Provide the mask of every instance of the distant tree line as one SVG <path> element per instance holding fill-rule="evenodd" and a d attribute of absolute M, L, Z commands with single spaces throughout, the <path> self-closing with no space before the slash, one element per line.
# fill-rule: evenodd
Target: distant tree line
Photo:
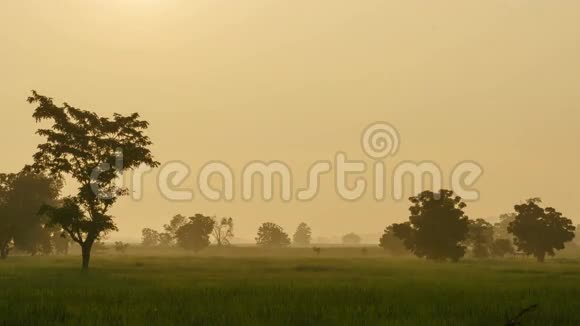
<path fill-rule="evenodd" d="M 468 251 L 476 258 L 501 257 L 518 251 L 522 254 L 535 257 L 539 262 L 543 262 L 547 256 L 554 256 L 556 251 L 564 249 L 565 244 L 575 239 L 575 228 L 570 220 L 552 207 L 542 208 L 540 198 L 530 199 L 521 204 L 515 205 L 515 213 L 502 215 L 499 222 L 495 226 L 482 219 L 470 220 L 464 211 L 467 206 L 459 196 L 448 190 L 442 190 L 437 193 L 426 191 L 410 199 L 411 203 L 409 221 L 404 223 L 396 223 L 386 228 L 380 242 L 383 248 L 400 253 L 403 248 L 418 257 L 439 261 L 446 260 L 457 261 L 465 256 Z"/>
<path fill-rule="evenodd" d="M 426 191 L 409 199 L 411 203 L 409 221 L 388 226 L 380 239 L 380 247 L 393 255 L 413 254 L 418 257 L 438 261 L 458 261 L 468 253 L 473 257 L 479 259 L 494 257 L 503 257 L 517 253 L 535 257 L 539 262 L 543 262 L 547 256 L 552 256 L 575 238 L 575 229 L 571 220 L 565 217 L 554 208 L 541 206 L 541 199 L 535 198 L 514 206 L 515 213 L 500 215 L 499 222 L 494 225 L 483 219 L 471 219 L 465 214 L 466 203 L 451 191 L 441 190 L 437 193 Z M 216 246 L 229 245 L 233 234 L 233 220 L 229 218 L 219 219 L 198 214 L 189 218 L 179 215 L 172 218 L 161 233 L 151 229 L 143 229 L 142 236 L 143 245 L 148 247 L 176 245 L 196 252 L 209 246 L 212 235 Z M 309 247 L 312 240 L 312 229 L 305 223 L 300 223 L 291 239 L 281 226 L 271 222 L 265 222 L 259 228 L 255 239 L 258 246 L 268 248 L 288 247 L 292 244 L 297 247 Z M 353 232 L 343 236 L 342 241 L 344 245 L 360 245 L 361 237 Z M 319 256 L 322 249 L 314 246 L 313 251 Z M 363 248 L 363 254 L 367 253 L 369 249 Z"/>
<path fill-rule="evenodd" d="M 172 218 L 168 224 L 164 225 L 164 232 L 159 232 L 149 228 L 142 229 L 142 245 L 146 247 L 169 247 L 176 246 L 196 252 L 202 250 L 210 245 L 210 238 L 213 238 L 217 246 L 229 246 L 231 240 L 234 236 L 234 223 L 232 218 L 223 218 L 211 217 L 200 214 L 188 217 L 178 214 Z"/>

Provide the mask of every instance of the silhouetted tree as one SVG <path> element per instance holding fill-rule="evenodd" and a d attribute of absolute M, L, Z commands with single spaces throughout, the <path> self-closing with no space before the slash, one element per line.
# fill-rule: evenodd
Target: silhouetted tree
<path fill-rule="evenodd" d="M 437 194 L 430 191 L 426 191 L 410 199 L 412 205 L 409 209 L 411 213 L 408 222 L 400 224 L 393 224 L 392 229 L 395 235 L 404 242 L 406 248 L 419 257 L 434 260 L 448 260 L 457 261 L 464 256 L 466 248 L 462 244 L 466 238 L 468 230 L 468 219 L 463 210 L 466 205 L 459 196 L 455 196 L 453 192 L 448 190 L 440 190 Z"/>
<path fill-rule="evenodd" d="M 159 245 L 160 243 L 160 235 L 158 231 L 148 228 L 144 228 L 142 231 L 142 245 L 145 247 L 155 247 Z"/>
<path fill-rule="evenodd" d="M 47 217 L 38 213 L 44 204 L 56 204 L 63 184 L 59 181 L 40 174 L 35 174 L 28 171 L 23 171 L 17 174 L 0 175 L 0 231 L 0 244 L 3 248 L 12 243 L 16 248 L 34 255 L 38 253 L 48 254 L 52 253 L 52 230 L 46 227 Z M 9 250 L 0 248 L 7 255 Z"/>
<path fill-rule="evenodd" d="M 33 91 L 32 96 L 28 98 L 29 103 L 37 105 L 33 115 L 37 122 L 48 121 L 52 123 L 51 128 L 38 130 L 37 134 L 46 138 L 46 142 L 39 145 L 35 155 L 33 168 L 38 171 L 44 171 L 59 177 L 69 176 L 81 185 L 76 196 L 68 198 L 63 210 L 58 211 L 58 207 L 52 206 L 48 208 L 56 218 L 52 222 L 60 225 L 70 238 L 82 247 L 82 269 L 87 270 L 89 266 L 91 250 L 95 242 L 108 232 L 117 230 L 113 217 L 108 212 L 119 196 L 128 194 L 127 189 L 116 185 L 115 180 L 123 171 L 133 169 L 142 165 L 155 167 L 160 164 L 153 160 L 149 147 L 152 143 L 144 133 L 148 126 L 148 122 L 141 120 L 137 113 L 126 116 L 116 114 L 111 118 L 100 117 L 95 113 L 75 108 L 65 103 L 61 106 L 56 106 L 51 98 L 40 95 Z M 71 216 L 62 216 L 67 211 Z"/>
<path fill-rule="evenodd" d="M 209 246 L 210 244 L 210 235 L 213 231 L 215 222 L 211 217 L 200 214 L 196 214 L 195 216 L 189 218 L 189 222 L 178 229 L 176 235 L 178 245 L 186 250 L 190 250 L 197 252 Z"/>
<path fill-rule="evenodd" d="M 219 220 L 214 217 L 214 226 L 212 234 L 217 246 L 221 247 L 222 246 L 226 246 L 230 245 L 230 241 L 234 236 L 233 229 L 234 231 L 234 223 L 232 218 L 223 218 Z"/>
<path fill-rule="evenodd" d="M 575 229 L 571 220 L 565 217 L 559 212 L 552 207 L 544 208 L 540 206 L 541 202 L 540 198 L 534 198 L 526 201 L 525 203 L 514 206 L 517 213 L 515 220 L 511 222 L 508 228 L 509 232 L 515 236 L 515 244 L 519 250 L 528 255 L 533 255 L 540 262 L 544 262 L 546 255 L 555 256 L 555 250 L 561 250 L 565 248 L 565 243 L 573 240 L 575 236 Z"/>
<path fill-rule="evenodd" d="M 362 240 L 360 236 L 354 233 L 350 233 L 345 235 L 342 237 L 342 243 L 345 245 L 358 245 L 360 244 Z"/>
<path fill-rule="evenodd" d="M 496 257 L 500 257 L 502 258 L 506 256 L 506 255 L 513 254 L 515 251 L 511 241 L 507 239 L 496 239 L 492 244 L 491 248 L 491 252 L 492 256 Z"/>
<path fill-rule="evenodd" d="M 311 242 L 312 236 L 311 228 L 305 223 L 300 223 L 297 228 L 296 231 L 293 236 L 293 244 L 297 246 L 309 246 Z"/>
<path fill-rule="evenodd" d="M 399 255 L 406 254 L 407 250 L 402 240 L 397 237 L 394 232 L 393 227 L 394 226 L 390 226 L 385 229 L 383 236 L 381 237 L 379 246 L 387 252 L 392 255 Z"/>
<path fill-rule="evenodd" d="M 274 223 L 268 222 L 262 224 L 259 229 L 256 239 L 257 245 L 264 247 L 285 247 L 289 246 L 291 242 L 289 236 L 284 232 L 283 228 Z"/>
<path fill-rule="evenodd" d="M 475 258 L 489 258 L 491 254 L 491 248 L 493 244 L 494 240 L 494 232 L 493 225 L 483 219 L 478 219 L 474 220 L 470 220 L 468 227 L 468 233 L 466 243 L 471 250 L 472 253 Z"/>

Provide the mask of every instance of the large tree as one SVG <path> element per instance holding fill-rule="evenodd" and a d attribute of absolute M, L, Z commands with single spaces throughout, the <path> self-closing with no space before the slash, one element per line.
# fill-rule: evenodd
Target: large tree
<path fill-rule="evenodd" d="M 293 236 L 293 244 L 296 246 L 301 246 L 305 247 L 310 245 L 312 238 L 312 233 L 311 229 L 305 222 L 299 224 Z"/>
<path fill-rule="evenodd" d="M 519 250 L 528 255 L 533 255 L 540 262 L 544 262 L 546 255 L 554 256 L 556 250 L 560 250 L 564 249 L 566 243 L 572 241 L 575 236 L 575 229 L 571 220 L 563 216 L 563 214 L 551 207 L 544 208 L 540 206 L 541 202 L 540 198 L 534 198 L 526 201 L 525 203 L 515 206 L 515 210 L 517 214 L 514 221 L 511 222 L 508 228 L 509 232 L 515 237 L 515 244 Z"/>
<path fill-rule="evenodd" d="M 190 250 L 197 252 L 208 247 L 210 244 L 210 235 L 214 229 L 215 221 L 211 217 L 201 214 L 197 214 L 194 216 L 189 218 L 189 222 L 178 229 L 176 235 L 178 245 L 186 250 Z"/>
<path fill-rule="evenodd" d="M 152 143 L 144 133 L 148 127 L 148 122 L 141 120 L 137 113 L 126 116 L 115 114 L 110 118 L 100 117 L 95 113 L 73 107 L 65 103 L 60 106 L 55 104 L 51 98 L 33 92 L 32 96 L 28 98 L 29 103 L 37 105 L 33 115 L 37 122 L 49 122 L 51 127 L 38 129 L 37 134 L 45 138 L 45 142 L 39 145 L 35 155 L 33 168 L 38 171 L 44 171 L 61 178 L 70 177 L 80 184 L 77 194 L 67 198 L 62 207 L 50 206 L 45 209 L 53 218 L 52 222 L 61 226 L 71 239 L 79 244 L 82 250 L 82 269 L 87 270 L 89 266 L 91 251 L 94 243 L 107 233 L 118 229 L 109 211 L 120 196 L 128 194 L 128 190 L 114 182 L 124 171 L 134 169 L 142 165 L 153 167 L 160 165 L 153 158 L 149 148 Z M 65 218 L 64 213 L 71 213 Z"/>
<path fill-rule="evenodd" d="M 466 248 L 463 244 L 468 232 L 468 219 L 463 210 L 466 205 L 459 196 L 455 196 L 453 192 L 448 190 L 441 190 L 437 193 L 426 191 L 410 199 L 412 205 L 409 209 L 411 214 L 409 221 L 401 224 L 393 224 L 392 229 L 395 235 L 403 241 L 407 249 L 419 257 L 440 261 L 449 259 L 453 261 L 457 261 L 464 256 Z"/>
<path fill-rule="evenodd" d="M 291 242 L 288 234 L 284 232 L 283 228 L 275 223 L 268 222 L 262 224 L 259 228 L 256 240 L 257 245 L 264 247 L 285 247 L 289 246 Z"/>
<path fill-rule="evenodd" d="M 53 229 L 46 227 L 47 217 L 38 213 L 44 204 L 57 204 L 62 184 L 59 180 L 40 174 L 35 174 L 25 170 L 17 174 L 6 174 L 0 175 L 0 231 L 0 252 L 4 252 L 4 258 L 8 253 L 7 243 L 13 243 L 16 248 L 34 255 L 38 253 L 51 254 L 52 248 Z"/>

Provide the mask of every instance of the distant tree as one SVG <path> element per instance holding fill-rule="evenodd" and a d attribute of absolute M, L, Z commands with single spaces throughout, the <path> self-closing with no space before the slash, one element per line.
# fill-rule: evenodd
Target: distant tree
<path fill-rule="evenodd" d="M 472 253 L 475 258 L 488 258 L 491 256 L 491 252 L 492 246 L 494 242 L 494 232 L 493 225 L 483 219 L 478 219 L 474 220 L 470 220 L 468 227 L 468 233 L 466 243 L 471 250 Z"/>
<path fill-rule="evenodd" d="M 556 250 L 560 250 L 564 249 L 566 243 L 572 241 L 575 236 L 575 229 L 571 220 L 565 217 L 559 212 L 552 207 L 544 208 L 540 206 L 541 202 L 540 198 L 534 198 L 526 201 L 525 203 L 515 206 L 515 210 L 517 215 L 514 221 L 510 223 L 508 231 L 515 236 L 515 244 L 519 250 L 528 255 L 533 255 L 540 262 L 544 262 L 546 255 L 554 256 Z"/>
<path fill-rule="evenodd" d="M 354 233 L 350 233 L 345 235 L 342 237 L 342 243 L 345 245 L 358 245 L 360 244 L 362 240 L 360 236 Z"/>
<path fill-rule="evenodd" d="M 190 250 L 197 252 L 204 249 L 210 245 L 210 235 L 213 231 L 215 222 L 211 217 L 200 214 L 196 214 L 195 216 L 189 218 L 189 222 L 178 229 L 176 235 L 178 245 L 186 250 Z"/>
<path fill-rule="evenodd" d="M 394 226 L 390 226 L 385 229 L 383 236 L 381 237 L 379 246 L 387 252 L 392 255 L 402 255 L 408 252 L 402 240 L 397 237 L 394 232 L 393 227 Z"/>
<path fill-rule="evenodd" d="M 459 196 L 455 196 L 453 192 L 448 190 L 440 190 L 437 194 L 430 191 L 426 191 L 410 199 L 412 205 L 410 209 L 411 215 L 408 222 L 400 224 L 393 224 L 392 229 L 395 235 L 404 242 L 406 248 L 418 257 L 439 261 L 449 259 L 457 261 L 464 256 L 466 248 L 461 244 L 465 241 L 468 231 L 468 219 L 463 210 L 466 205 Z"/>
<path fill-rule="evenodd" d="M 183 226 L 184 225 L 188 223 L 189 219 L 186 217 L 180 214 L 173 216 L 169 224 L 164 225 L 164 229 L 167 234 L 169 234 L 172 239 L 176 239 L 177 230 Z"/>
<path fill-rule="evenodd" d="M 126 251 L 130 246 L 130 245 L 123 242 L 117 241 L 119 242 L 115 242 L 115 251 L 119 253 L 125 253 Z"/>
<path fill-rule="evenodd" d="M 515 251 L 511 241 L 507 239 L 495 239 L 491 247 L 491 252 L 492 256 L 502 258 L 506 256 L 506 255 L 513 254 Z"/>
<path fill-rule="evenodd" d="M 146 247 L 154 247 L 159 246 L 160 242 L 160 235 L 158 231 L 148 228 L 144 228 L 142 231 L 142 245 Z"/>
<path fill-rule="evenodd" d="M 257 234 L 256 241 L 259 246 L 266 247 L 285 247 L 289 246 L 291 242 L 289 236 L 284 232 L 283 228 L 274 223 L 268 222 L 262 224 L 259 229 Z"/>
<path fill-rule="evenodd" d="M 495 223 L 494 226 L 494 238 L 497 239 L 507 239 L 511 241 L 514 237 L 509 233 L 508 228 L 510 223 L 514 221 L 517 215 L 517 214 L 513 213 L 509 213 L 507 214 L 503 214 L 499 216 L 499 222 Z"/>
<path fill-rule="evenodd" d="M 310 245 L 312 237 L 312 235 L 311 228 L 305 223 L 300 223 L 298 226 L 296 231 L 293 236 L 293 244 L 297 246 L 301 246 L 305 247 Z"/>
<path fill-rule="evenodd" d="M 95 113 L 75 108 L 65 103 L 61 106 L 56 106 L 51 98 L 40 95 L 34 91 L 28 99 L 29 103 L 37 105 L 33 115 L 37 122 L 49 121 L 53 124 L 47 129 L 38 129 L 37 135 L 46 138 L 46 142 L 38 146 L 38 150 L 34 157 L 33 171 L 42 171 L 61 178 L 68 176 L 80 184 L 77 195 L 68 198 L 62 206 L 50 205 L 43 211 L 53 218 L 49 224 L 60 225 L 73 241 L 79 244 L 82 250 L 82 270 L 88 270 L 92 246 L 104 235 L 117 229 L 109 210 L 119 197 L 128 194 L 128 189 L 115 185 L 115 181 L 124 171 L 143 166 L 157 167 L 159 163 L 153 160 L 149 147 L 152 143 L 144 133 L 148 126 L 148 122 L 142 121 L 137 113 L 126 116 L 116 114 L 111 118 L 100 117 Z"/>
<path fill-rule="evenodd" d="M 4 251 L 7 256 L 8 250 L 4 248 L 11 244 L 16 248 L 34 255 L 39 253 L 48 254 L 52 253 L 52 231 L 46 227 L 48 217 L 39 213 L 44 204 L 56 204 L 63 184 L 60 181 L 40 174 L 35 174 L 28 171 L 23 171 L 17 174 L 6 174 L 0 175 L 0 247 L 0 252 Z"/>
<path fill-rule="evenodd" d="M 230 245 L 230 241 L 234 236 L 233 229 L 234 231 L 234 223 L 232 218 L 224 218 L 218 219 L 214 217 L 214 225 L 212 233 L 214 239 L 216 244 L 220 247 L 222 246 L 226 246 Z"/>

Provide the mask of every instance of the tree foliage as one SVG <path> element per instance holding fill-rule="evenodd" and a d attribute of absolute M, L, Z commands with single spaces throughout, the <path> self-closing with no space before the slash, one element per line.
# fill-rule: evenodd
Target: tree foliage
<path fill-rule="evenodd" d="M 120 196 L 128 194 L 128 189 L 115 184 L 115 180 L 123 171 L 133 169 L 143 165 L 154 167 L 160 165 L 153 158 L 149 148 L 152 143 L 145 132 L 149 125 L 146 121 L 141 120 L 137 113 L 126 116 L 114 114 L 112 118 L 99 117 L 96 113 L 75 108 L 65 103 L 61 106 L 56 105 L 51 98 L 40 95 L 34 91 L 28 99 L 29 103 L 36 105 L 33 115 L 37 122 L 49 122 L 51 127 L 38 129 L 37 134 L 46 140 L 38 146 L 32 168 L 37 171 L 43 171 L 59 177 L 69 176 L 80 184 L 77 194 L 66 199 L 62 207 L 50 206 L 47 210 L 54 218 L 51 224 L 60 224 L 66 233 L 82 247 L 83 269 L 88 269 L 92 245 L 106 233 L 117 230 L 113 217 L 107 212 Z M 65 212 L 72 214 L 64 217 Z"/>
<path fill-rule="evenodd" d="M 142 242 L 141 242 L 144 247 L 154 247 L 159 246 L 161 240 L 160 237 L 160 233 L 157 231 L 150 228 L 144 228 L 142 231 Z"/>
<path fill-rule="evenodd" d="M 540 206 L 541 202 L 540 198 L 534 198 L 526 201 L 525 203 L 515 206 L 515 210 L 517 214 L 515 220 L 511 222 L 508 228 L 509 232 L 515 237 L 515 244 L 519 250 L 528 255 L 533 255 L 540 263 L 545 260 L 546 255 L 555 256 L 555 251 L 564 249 L 566 243 L 572 241 L 575 236 L 575 228 L 571 220 L 555 209 L 551 207 L 544 208 Z"/>
<path fill-rule="evenodd" d="M 258 245 L 264 247 L 288 247 L 291 243 L 289 236 L 284 231 L 282 227 L 274 223 L 268 222 L 262 224 L 259 228 L 256 239 L 255 239 Z"/>
<path fill-rule="evenodd" d="M 502 258 L 515 252 L 513 245 L 511 241 L 507 239 L 495 239 L 491 247 L 491 252 L 492 256 Z"/>
<path fill-rule="evenodd" d="M 309 246 L 311 242 L 312 238 L 312 233 L 311 229 L 305 222 L 299 224 L 293 236 L 293 244 L 296 246 Z"/>
<path fill-rule="evenodd" d="M 195 216 L 189 217 L 189 222 L 178 229 L 176 233 L 177 242 L 179 246 L 187 250 L 191 250 L 197 252 L 209 246 L 210 244 L 210 235 L 214 228 L 215 221 L 211 217 L 200 214 L 196 214 Z"/>
<path fill-rule="evenodd" d="M 407 249 L 419 257 L 434 260 L 448 260 L 456 261 L 464 256 L 466 247 L 462 244 L 466 238 L 468 230 L 468 219 L 463 210 L 466 205 L 459 196 L 455 196 L 453 192 L 448 190 L 441 190 L 437 193 L 426 191 L 409 199 L 413 205 L 409 208 L 411 215 L 406 223 L 392 225 L 392 230 L 397 237 L 403 241 Z"/>
<path fill-rule="evenodd" d="M 44 204 L 56 204 L 63 184 L 57 179 L 51 178 L 42 174 L 36 174 L 26 170 L 16 174 L 0 174 L 0 252 L 4 258 L 8 255 L 9 247 L 13 246 L 20 250 L 34 255 L 38 253 L 51 254 L 53 250 L 52 241 L 54 230 L 46 227 L 48 217 L 39 213 Z"/>
<path fill-rule="evenodd" d="M 188 223 L 188 218 L 180 214 L 173 216 L 169 224 L 164 225 L 164 229 L 167 234 L 172 238 L 176 238 L 177 230 L 184 225 Z"/>
<path fill-rule="evenodd" d="M 468 227 L 468 233 L 466 243 L 471 251 L 472 255 L 476 258 L 489 258 L 492 254 L 492 246 L 494 242 L 494 229 L 492 224 L 483 219 L 477 219 L 475 220 L 470 220 Z"/>
<path fill-rule="evenodd" d="M 508 214 L 503 214 L 499 216 L 499 222 L 495 223 L 494 226 L 494 238 L 497 239 L 507 239 L 511 241 L 513 237 L 509 232 L 508 230 L 510 223 L 514 221 L 517 215 L 518 214 L 512 213 L 506 213 Z"/>
<path fill-rule="evenodd" d="M 402 255 L 408 252 L 404 244 L 404 242 L 395 235 L 394 228 L 393 226 L 388 226 L 385 230 L 381 238 L 380 237 L 380 242 L 379 246 L 389 253 L 389 254 L 397 256 Z"/>

